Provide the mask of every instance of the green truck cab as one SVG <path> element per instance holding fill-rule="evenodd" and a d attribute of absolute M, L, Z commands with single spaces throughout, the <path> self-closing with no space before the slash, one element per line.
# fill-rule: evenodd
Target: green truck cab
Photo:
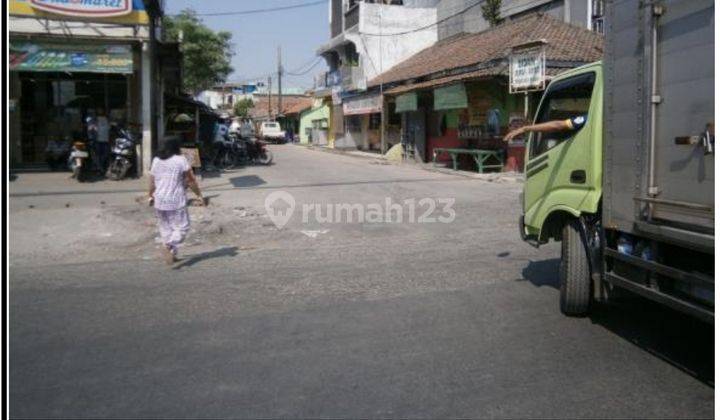
<path fill-rule="evenodd" d="M 551 238 L 559 239 L 560 231 L 566 220 L 579 217 L 583 214 L 596 214 L 602 191 L 602 65 L 598 62 L 572 70 L 555 79 L 546 91 L 536 115 L 535 123 L 567 119 L 586 114 L 587 120 L 583 127 L 576 131 L 531 134 L 526 153 L 526 180 L 523 199 L 522 237 L 540 244 L 546 242 Z"/>
<path fill-rule="evenodd" d="M 532 133 L 527 140 L 525 174 L 520 231 L 522 239 L 537 247 L 553 240 L 562 242 L 559 276 L 560 310 L 570 316 L 583 316 L 591 310 L 592 304 L 612 298 L 620 288 L 709 322 L 714 322 L 714 19 L 714 1 L 657 0 L 644 2 L 616 0 L 607 2 L 604 61 L 576 68 L 554 78 L 545 91 L 534 118 L 534 124 L 585 116 L 584 125 L 553 133 Z"/>

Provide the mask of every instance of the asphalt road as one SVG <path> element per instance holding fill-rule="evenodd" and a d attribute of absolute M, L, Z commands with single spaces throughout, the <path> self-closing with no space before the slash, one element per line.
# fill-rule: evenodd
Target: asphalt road
<path fill-rule="evenodd" d="M 297 210 L 304 205 L 350 203 L 369 204 L 427 198 L 455 198 L 453 223 L 306 223 L 296 214 L 281 231 L 262 216 L 240 225 L 242 234 L 227 236 L 204 247 L 184 249 L 184 260 L 172 269 L 140 254 L 107 253 L 90 262 L 45 263 L 41 260 L 10 266 L 10 412 L 12 417 L 245 417 L 405 417 L 409 418 L 478 417 L 645 417 L 690 418 L 713 417 L 713 328 L 639 299 L 596 308 L 591 318 L 567 318 L 558 313 L 557 244 L 537 250 L 519 241 L 516 229 L 520 184 L 487 182 L 284 145 L 273 147 L 277 163 L 269 167 L 253 167 L 203 183 L 219 206 L 245 206 L 264 214 L 264 200 L 270 192 L 283 190 L 295 197 Z M 62 202 L 56 192 L 46 197 L 30 193 L 10 199 L 24 204 L 28 199 L 51 211 Z M 11 223 L 29 215 L 19 210 L 11 214 Z"/>

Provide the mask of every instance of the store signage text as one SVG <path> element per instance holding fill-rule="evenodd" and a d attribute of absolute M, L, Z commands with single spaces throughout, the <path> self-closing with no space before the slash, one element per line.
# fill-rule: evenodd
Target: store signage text
<path fill-rule="evenodd" d="M 380 95 L 348 100 L 343 102 L 343 111 L 344 115 L 356 115 L 363 114 L 378 113 L 382 111 L 382 99 Z"/>
<path fill-rule="evenodd" d="M 128 14 L 132 11 L 132 0 L 30 0 L 32 7 L 36 9 L 48 12 L 70 16 L 89 17 L 107 17 L 120 16 Z"/>
<path fill-rule="evenodd" d="M 542 49 L 528 51 L 512 55 L 510 59 L 510 92 L 516 92 L 543 89 L 545 80 L 545 55 Z"/>

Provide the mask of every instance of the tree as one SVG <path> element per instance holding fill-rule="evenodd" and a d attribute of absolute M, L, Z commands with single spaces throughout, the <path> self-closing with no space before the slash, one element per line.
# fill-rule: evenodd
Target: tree
<path fill-rule="evenodd" d="M 220 83 L 224 82 L 233 69 L 230 63 L 233 53 L 231 40 L 232 34 L 226 31 L 216 32 L 204 25 L 192 9 L 186 9 L 175 16 L 165 16 L 163 22 L 165 34 L 165 39 L 169 41 L 180 42 L 180 50 L 183 55 L 183 89 L 191 93 L 196 94 Z"/>
<path fill-rule="evenodd" d="M 248 118 L 249 110 L 254 107 L 254 102 L 249 98 L 245 98 L 238 101 L 234 104 L 233 111 L 236 116 L 244 118 Z"/>
<path fill-rule="evenodd" d="M 500 15 L 500 11 L 502 3 L 502 0 L 486 0 L 485 3 L 481 6 L 482 16 L 491 26 L 495 26 L 500 23 L 501 19 Z"/>

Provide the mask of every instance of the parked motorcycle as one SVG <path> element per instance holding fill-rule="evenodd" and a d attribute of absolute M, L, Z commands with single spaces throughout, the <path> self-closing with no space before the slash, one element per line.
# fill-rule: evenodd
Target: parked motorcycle
<path fill-rule="evenodd" d="M 255 164 L 268 165 L 272 162 L 273 156 L 271 152 L 267 150 L 266 143 L 260 140 L 248 138 L 243 138 L 233 133 L 227 136 L 226 141 L 213 143 L 216 150 L 213 160 L 213 165 L 223 170 L 228 170 L 238 166 L 249 164 Z"/>
<path fill-rule="evenodd" d="M 68 161 L 68 166 L 72 173 L 72 178 L 76 179 L 79 182 L 84 182 L 89 178 L 91 170 L 89 147 L 89 143 L 84 140 L 76 140 L 73 142 Z"/>
<path fill-rule="evenodd" d="M 240 142 L 235 134 L 227 134 L 229 135 L 219 136 L 213 144 L 214 154 L 212 161 L 212 165 L 222 170 L 229 170 L 241 163 L 243 157 L 245 152 L 242 150 L 243 144 Z"/>
<path fill-rule="evenodd" d="M 110 161 L 106 175 L 108 179 L 119 180 L 125 178 L 136 161 L 135 142 L 129 132 L 121 128 L 119 130 L 120 137 L 116 138 L 114 146 L 111 152 Z"/>
<path fill-rule="evenodd" d="M 264 165 L 268 165 L 272 162 L 273 158 L 272 152 L 266 148 L 267 143 L 261 140 L 257 139 L 244 139 L 245 144 L 245 148 L 247 152 L 248 160 L 252 163 Z"/>

